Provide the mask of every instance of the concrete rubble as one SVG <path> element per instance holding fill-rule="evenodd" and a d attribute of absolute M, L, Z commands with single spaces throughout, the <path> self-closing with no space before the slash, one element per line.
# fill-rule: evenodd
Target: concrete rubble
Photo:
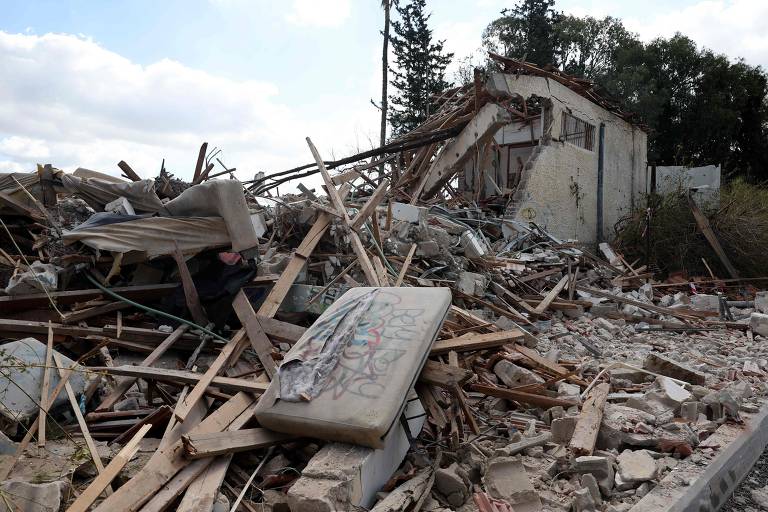
<path fill-rule="evenodd" d="M 239 502 L 240 509 L 302 512 L 373 511 L 625 511 L 658 490 L 691 484 L 696 476 L 668 483 L 681 469 L 700 472 L 725 449 L 723 432 L 742 428 L 763 410 L 768 390 L 768 293 L 714 279 L 663 279 L 602 242 L 599 247 L 554 236 L 543 224 L 524 222 L 506 207 L 514 189 L 490 197 L 452 186 L 481 144 L 490 146 L 493 133 L 522 112 L 541 116 L 542 105 L 493 88 L 489 84 L 458 89 L 422 126 L 369 153 L 333 162 L 309 141 L 308 166 L 240 183 L 228 168 L 215 169 L 204 143 L 192 182 L 180 181 L 164 168 L 156 178 L 144 179 L 122 160 L 118 165 L 126 179 L 86 169 L 68 173 L 44 164 L 31 173 L 0 174 L 0 290 L 0 357 L 0 489 L 18 510 L 225 510 Z M 368 419 L 353 405 L 358 399 L 383 410 L 382 395 L 395 388 L 398 398 L 387 432 L 367 444 L 340 442 L 320 427 L 278 432 L 260 413 L 268 397 L 297 412 L 322 396 L 357 421 Z M 426 300 L 401 308 L 405 290 L 445 297 L 431 338 L 410 339 L 434 304 Z M 324 360 L 300 383 L 315 394 L 270 396 L 270 390 L 287 382 L 289 363 Z M 276 195 L 278 186 L 319 173 L 323 188 L 305 180 L 295 193 Z M 362 292 L 368 294 L 337 315 L 335 308 Z M 312 352 L 316 329 L 324 334 L 322 346 Z M 387 339 L 414 345 L 384 346 Z M 410 348 L 424 358 L 404 357 Z"/>

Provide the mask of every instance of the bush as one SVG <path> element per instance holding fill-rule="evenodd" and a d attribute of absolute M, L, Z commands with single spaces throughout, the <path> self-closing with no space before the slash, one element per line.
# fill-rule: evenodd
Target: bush
<path fill-rule="evenodd" d="M 691 276 L 709 274 L 703 259 L 718 277 L 731 277 L 697 226 L 684 191 L 680 190 L 673 194 L 646 196 L 641 204 L 650 204 L 652 212 L 649 231 L 646 209 L 638 209 L 617 223 L 614 246 L 625 255 L 628 261 L 639 259 L 666 273 L 683 272 Z M 719 202 L 715 201 L 700 206 L 728 257 L 743 277 L 761 277 L 767 275 L 768 265 L 768 188 L 761 185 L 750 185 L 740 179 L 721 189 Z"/>

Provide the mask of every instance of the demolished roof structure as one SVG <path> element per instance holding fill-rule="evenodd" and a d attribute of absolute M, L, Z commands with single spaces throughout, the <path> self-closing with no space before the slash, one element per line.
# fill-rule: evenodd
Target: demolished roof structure
<path fill-rule="evenodd" d="M 46 164 L 33 172 L 0 175 L 0 331 L 3 341 L 0 487 L 6 500 L 25 510 L 117 511 L 160 510 L 386 511 L 657 510 L 685 497 L 743 436 L 762 421 L 768 363 L 768 294 L 729 279 L 657 282 L 651 269 L 626 260 L 604 243 L 598 251 L 509 214 L 509 194 L 495 197 L 461 193 L 456 179 L 508 123 L 541 124 L 541 105 L 493 86 L 494 81 L 447 90 L 437 101 L 440 107 L 421 126 L 378 149 L 329 163 L 307 138 L 312 164 L 242 183 L 233 178 L 217 180 L 203 145 L 192 183 L 183 183 L 165 171 L 155 180 L 142 180 L 123 160 L 119 163 L 128 181 L 80 168 L 71 175 Z M 623 118 L 581 81 L 512 60 L 515 71 L 545 76 Z M 325 190 L 300 185 L 301 194 L 272 195 L 279 184 L 321 173 Z"/>

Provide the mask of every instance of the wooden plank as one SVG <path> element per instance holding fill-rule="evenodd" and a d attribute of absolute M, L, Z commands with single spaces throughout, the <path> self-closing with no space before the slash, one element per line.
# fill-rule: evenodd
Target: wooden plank
<path fill-rule="evenodd" d="M 547 396 L 519 391 L 483 384 L 470 384 L 471 389 L 487 395 L 511 400 L 532 405 L 538 407 L 549 408 L 557 406 L 561 406 L 566 408 L 574 405 L 578 405 L 578 401 L 574 400 L 566 400 Z"/>
<path fill-rule="evenodd" d="M 98 371 L 113 375 L 129 376 L 135 378 L 196 385 L 206 379 L 203 374 L 181 370 L 177 370 L 129 365 L 114 367 L 92 367 L 91 371 Z M 250 380 L 215 375 L 209 382 L 209 386 L 219 387 L 223 390 L 242 391 L 260 394 L 266 391 L 269 384 Z"/>
<path fill-rule="evenodd" d="M 381 260 L 378 256 L 374 256 L 372 260 L 373 264 L 380 286 L 389 286 L 389 279 L 385 268 Z"/>
<path fill-rule="evenodd" d="M 307 259 L 310 255 L 330 225 L 330 217 L 326 213 L 321 213 L 291 258 L 287 266 L 263 303 L 258 312 L 258 316 L 270 317 L 274 317 L 293 283 L 305 264 Z"/>
<path fill-rule="evenodd" d="M 262 328 L 269 337 L 279 342 L 284 342 L 292 345 L 296 343 L 301 337 L 306 332 L 307 328 L 268 317 L 257 315 L 260 324 Z"/>
<path fill-rule="evenodd" d="M 447 353 L 451 351 L 463 352 L 487 349 L 504 345 L 511 342 L 523 341 L 525 337 L 523 332 L 516 329 L 511 330 L 482 334 L 475 334 L 449 339 L 436 341 L 431 350 L 429 355 L 437 355 Z"/>
<path fill-rule="evenodd" d="M 691 310 L 685 310 L 682 312 L 678 309 L 668 308 L 655 305 L 630 299 L 589 287 L 577 284 L 575 289 L 583 291 L 595 296 L 607 298 L 614 302 L 633 305 L 650 312 L 671 316 L 685 320 L 691 320 L 697 317 L 703 317 L 712 316 L 703 312 L 699 312 Z M 714 315 L 717 316 L 716 312 Z"/>
<path fill-rule="evenodd" d="M 739 279 L 739 273 L 733 265 L 722 247 L 707 218 L 701 211 L 689 193 L 688 198 L 688 202 L 695 219 L 698 227 L 709 243 L 721 261 L 728 271 L 732 278 Z"/>
<path fill-rule="evenodd" d="M 569 446 L 574 455 L 579 456 L 592 454 L 602 420 L 604 407 L 609 393 L 610 387 L 610 383 L 601 383 L 594 387 L 590 392 L 583 405 L 572 437 Z"/>
<path fill-rule="evenodd" d="M 419 377 L 419 381 L 424 383 L 441 387 L 450 391 L 457 386 L 461 386 L 469 380 L 474 375 L 473 372 L 428 359 Z"/>
<path fill-rule="evenodd" d="M 333 184 L 337 186 L 347 182 L 352 181 L 360 177 L 361 173 L 355 170 L 352 170 L 333 176 L 332 179 Z"/>
<path fill-rule="evenodd" d="M 92 459 L 99 474 L 103 473 L 105 469 L 101 460 L 96 446 L 89 432 L 87 424 L 80 409 L 79 403 L 71 386 L 67 379 L 64 386 L 71 406 Z M 64 379 L 65 375 L 73 370 L 64 368 L 60 357 L 58 353 L 54 352 L 53 357 L 61 378 Z M 112 492 L 111 487 L 107 485 L 105 491 L 108 496 Z"/>
<path fill-rule="evenodd" d="M 111 441 L 113 443 L 122 444 L 125 440 L 129 439 L 146 426 L 153 426 L 162 424 L 168 420 L 172 414 L 172 408 L 166 404 L 154 410 L 151 414 L 146 416 L 134 424 L 134 425 L 123 432 Z"/>
<path fill-rule="evenodd" d="M 58 291 L 46 293 L 36 293 L 20 295 L 0 296 L 0 311 L 8 312 L 41 308 L 47 307 L 50 303 L 49 296 L 59 305 L 64 305 L 87 301 L 100 298 L 104 295 L 100 289 L 86 289 L 82 290 Z M 114 292 L 131 300 L 149 301 L 161 298 L 170 293 L 179 286 L 175 283 L 169 284 L 159 284 L 110 288 Z"/>
<path fill-rule="evenodd" d="M 179 495 L 205 473 L 215 459 L 211 458 L 194 460 L 190 463 L 179 472 L 158 492 L 141 508 L 141 512 L 162 512 L 167 509 L 170 504 L 174 502 Z M 236 431 L 243 427 L 253 416 L 254 405 L 243 412 L 225 429 L 228 431 Z"/>
<path fill-rule="evenodd" d="M 188 329 L 188 325 L 182 325 L 177 328 L 141 362 L 141 366 L 152 366 Z M 111 393 L 103 399 L 96 409 L 98 411 L 106 410 L 111 408 L 133 384 L 137 380 L 134 378 L 127 378 L 119 381 Z"/>
<path fill-rule="evenodd" d="M 520 277 L 515 277 L 515 281 L 523 283 L 542 278 L 561 272 L 561 268 L 554 268 L 538 272 Z"/>
<path fill-rule="evenodd" d="M 441 432 L 448 424 L 448 419 L 444 409 L 440 405 L 435 397 L 436 390 L 434 387 L 418 381 L 415 388 L 417 393 L 420 398 L 423 405 L 428 412 L 428 417 L 433 421 Z"/>
<path fill-rule="evenodd" d="M 248 341 L 245 331 L 241 329 L 235 336 L 222 350 L 203 376 L 181 403 L 180 407 L 173 413 L 177 421 L 183 422 L 186 417 L 195 403 L 202 398 L 206 390 L 211 384 L 214 379 L 224 368 L 229 362 L 232 354 L 241 352 Z"/>
<path fill-rule="evenodd" d="M 234 454 L 229 455 L 217 458 L 190 484 L 176 510 L 176 512 L 212 512 L 214 504 Z"/>
<path fill-rule="evenodd" d="M 238 452 L 254 450 L 271 446 L 296 438 L 296 436 L 277 432 L 263 428 L 253 428 L 236 431 L 191 435 L 182 437 L 183 444 L 189 458 L 196 459 Z"/>
<path fill-rule="evenodd" d="M 129 308 L 132 306 L 128 304 L 120 301 L 110 303 L 64 314 L 62 321 L 63 324 L 74 324 L 86 319 L 112 312 Z"/>
<path fill-rule="evenodd" d="M 184 451 L 180 440 L 161 449 L 140 472 L 97 506 L 95 510 L 99 512 L 136 512 L 174 476 L 191 462 L 183 456 Z M 201 422 L 192 432 L 199 433 L 218 432 L 225 429 L 247 410 L 252 407 L 254 399 L 246 393 L 238 393 Z"/>
<path fill-rule="evenodd" d="M 38 428 L 39 433 L 38 438 L 38 447 L 43 448 L 46 443 L 46 421 L 48 412 L 50 405 L 49 399 L 50 383 L 50 368 L 52 364 L 53 356 L 53 340 L 54 336 L 51 322 L 49 320 L 48 325 L 48 335 L 46 351 L 46 356 L 43 371 L 43 379 L 41 388 L 40 403 L 40 412 L 38 418 L 39 423 Z"/>
<path fill-rule="evenodd" d="M 232 303 L 233 308 L 236 314 L 247 333 L 248 338 L 253 349 L 263 366 L 270 380 L 273 378 L 277 370 L 277 366 L 274 359 L 271 356 L 273 346 L 270 340 L 268 339 L 250 302 L 242 289 L 237 294 Z"/>
<path fill-rule="evenodd" d="M 208 325 L 209 321 L 200 301 L 199 296 L 190 272 L 183 255 L 174 239 L 174 251 L 172 255 L 176 263 L 184 292 L 185 300 L 188 309 L 195 323 L 203 327 Z"/>
<path fill-rule="evenodd" d="M 538 366 L 544 368 L 553 374 L 564 378 L 578 385 L 586 387 L 588 383 L 577 377 L 571 375 L 572 372 L 560 365 L 547 359 L 539 354 L 536 350 L 519 345 L 515 345 L 514 350 L 521 354 Z"/>
<path fill-rule="evenodd" d="M 559 294 L 567 284 L 569 280 L 569 275 L 564 275 L 560 280 L 549 292 L 540 303 L 536 306 L 535 310 L 534 310 L 536 314 L 541 315 L 546 311 L 550 304 Z"/>
<path fill-rule="evenodd" d="M 412 244 L 410 249 L 401 269 L 396 282 L 394 286 L 396 287 L 400 287 L 406 274 L 412 260 L 414 254 L 417 248 L 417 244 Z"/>
<path fill-rule="evenodd" d="M 42 222 L 46 220 L 44 216 L 38 211 L 25 205 L 25 204 L 17 200 L 7 193 L 0 191 L 0 204 L 16 211 L 18 214 L 30 217 L 30 218 L 39 222 Z"/>
<path fill-rule="evenodd" d="M 102 473 L 100 473 L 78 497 L 67 510 L 67 512 L 86 512 L 93 503 L 138 451 L 140 442 L 151 428 L 151 425 L 143 425 L 132 438 L 118 453 L 109 463 Z"/>
<path fill-rule="evenodd" d="M 135 182 L 141 181 L 140 177 L 125 161 L 121 160 L 117 165 L 123 172 L 126 177 L 131 180 Z"/>
<path fill-rule="evenodd" d="M 350 227 L 355 230 L 360 228 L 375 211 L 376 207 L 379 205 L 386 195 L 388 191 L 390 183 L 388 179 L 384 179 L 351 222 Z M 378 222 L 377 221 L 374 215 L 374 222 Z"/>
<path fill-rule="evenodd" d="M 196 164 L 194 171 L 192 183 L 195 184 L 200 183 L 201 179 L 201 175 L 205 161 L 205 157 L 207 152 L 208 142 L 203 142 L 200 147 Z"/>

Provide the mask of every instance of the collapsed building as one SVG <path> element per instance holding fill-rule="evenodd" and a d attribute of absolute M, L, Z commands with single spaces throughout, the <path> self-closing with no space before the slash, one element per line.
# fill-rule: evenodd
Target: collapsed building
<path fill-rule="evenodd" d="M 743 281 L 712 276 L 658 281 L 647 267 L 626 260 L 604 243 L 594 252 L 573 236 L 596 242 L 612 217 L 631 204 L 645 178 L 644 133 L 594 93 L 587 82 L 505 58 L 506 74 L 444 92 L 434 113 L 421 126 L 379 148 L 337 161 L 326 161 L 308 138 L 310 164 L 240 183 L 228 168 L 215 174 L 204 142 L 189 184 L 163 171 L 156 179 L 142 179 L 124 160 L 118 164 L 126 179 L 82 168 L 70 174 L 45 164 L 28 173 L 0 174 L 0 490 L 7 509 L 118 512 L 244 510 L 323 512 L 371 509 L 376 512 L 633 511 L 719 508 L 766 445 L 768 353 L 768 294 Z M 320 173 L 323 190 L 299 184 L 300 194 L 272 195 L 279 184 Z M 603 190 L 603 210 L 572 189 Z"/>

